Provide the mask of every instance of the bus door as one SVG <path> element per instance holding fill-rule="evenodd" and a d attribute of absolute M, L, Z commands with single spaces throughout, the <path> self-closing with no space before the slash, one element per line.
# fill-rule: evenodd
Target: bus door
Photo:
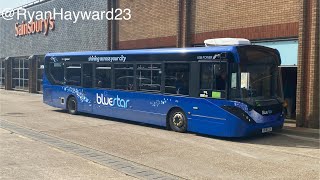
<path fill-rule="evenodd" d="M 226 92 L 228 79 L 227 78 L 227 73 L 228 75 L 227 68 L 227 63 L 225 62 L 201 62 L 200 65 L 200 97 L 206 98 L 210 98 L 221 99 L 226 98 Z"/>
<path fill-rule="evenodd" d="M 196 101 L 193 105 L 192 119 L 188 123 L 188 127 L 190 131 L 201 132 L 208 132 L 218 134 L 222 134 L 226 131 L 225 127 L 225 115 L 219 106 L 219 103 L 223 103 L 223 101 L 219 101 L 226 98 L 226 91 L 228 82 L 227 73 L 227 62 L 200 61 L 200 89 L 199 87 L 200 92 L 198 96 L 206 101 Z"/>

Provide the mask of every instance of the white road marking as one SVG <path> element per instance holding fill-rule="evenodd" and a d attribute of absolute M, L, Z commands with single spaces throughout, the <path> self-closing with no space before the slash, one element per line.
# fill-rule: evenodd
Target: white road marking
<path fill-rule="evenodd" d="M 244 152 L 236 150 L 230 149 L 231 151 L 246 157 L 257 159 L 259 158 L 257 157 Z"/>

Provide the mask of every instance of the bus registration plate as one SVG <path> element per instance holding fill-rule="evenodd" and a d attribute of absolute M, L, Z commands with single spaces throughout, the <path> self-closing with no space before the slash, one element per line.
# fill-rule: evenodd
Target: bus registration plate
<path fill-rule="evenodd" d="M 269 128 L 262 128 L 262 133 L 271 132 L 272 131 L 272 127 L 267 127 Z"/>

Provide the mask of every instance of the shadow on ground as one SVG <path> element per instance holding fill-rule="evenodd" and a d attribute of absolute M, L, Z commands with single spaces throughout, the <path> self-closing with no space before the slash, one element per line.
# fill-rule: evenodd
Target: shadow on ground
<path fill-rule="evenodd" d="M 319 145 L 320 145 L 318 140 L 318 142 L 314 141 L 306 140 L 302 137 L 301 139 L 290 136 L 286 136 L 281 130 L 278 130 L 274 132 L 276 133 L 257 134 L 252 136 L 239 138 L 229 138 L 213 136 L 209 135 L 205 135 L 197 133 L 188 132 L 188 133 L 193 134 L 197 136 L 216 139 L 233 142 L 247 144 L 257 144 L 269 146 L 295 147 L 304 148 L 316 149 L 320 149 Z M 120 119 L 109 117 L 103 116 L 84 113 L 82 113 L 78 116 L 83 116 L 90 117 L 98 119 L 124 123 L 129 124 L 142 126 L 159 129 L 163 130 L 167 130 L 168 128 L 132 121 Z M 53 110 L 53 111 L 61 113 L 67 113 L 67 111 L 65 110 Z"/>

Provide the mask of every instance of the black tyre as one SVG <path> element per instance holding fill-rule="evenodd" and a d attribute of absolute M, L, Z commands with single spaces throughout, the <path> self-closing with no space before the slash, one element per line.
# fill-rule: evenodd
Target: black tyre
<path fill-rule="evenodd" d="M 180 132 L 186 132 L 187 128 L 187 119 L 185 113 L 181 110 L 177 110 L 179 109 L 172 111 L 169 116 L 169 123 L 170 127 L 173 131 Z"/>
<path fill-rule="evenodd" d="M 78 113 L 77 108 L 77 101 L 75 97 L 71 97 L 68 99 L 67 106 L 68 113 L 75 115 Z"/>

